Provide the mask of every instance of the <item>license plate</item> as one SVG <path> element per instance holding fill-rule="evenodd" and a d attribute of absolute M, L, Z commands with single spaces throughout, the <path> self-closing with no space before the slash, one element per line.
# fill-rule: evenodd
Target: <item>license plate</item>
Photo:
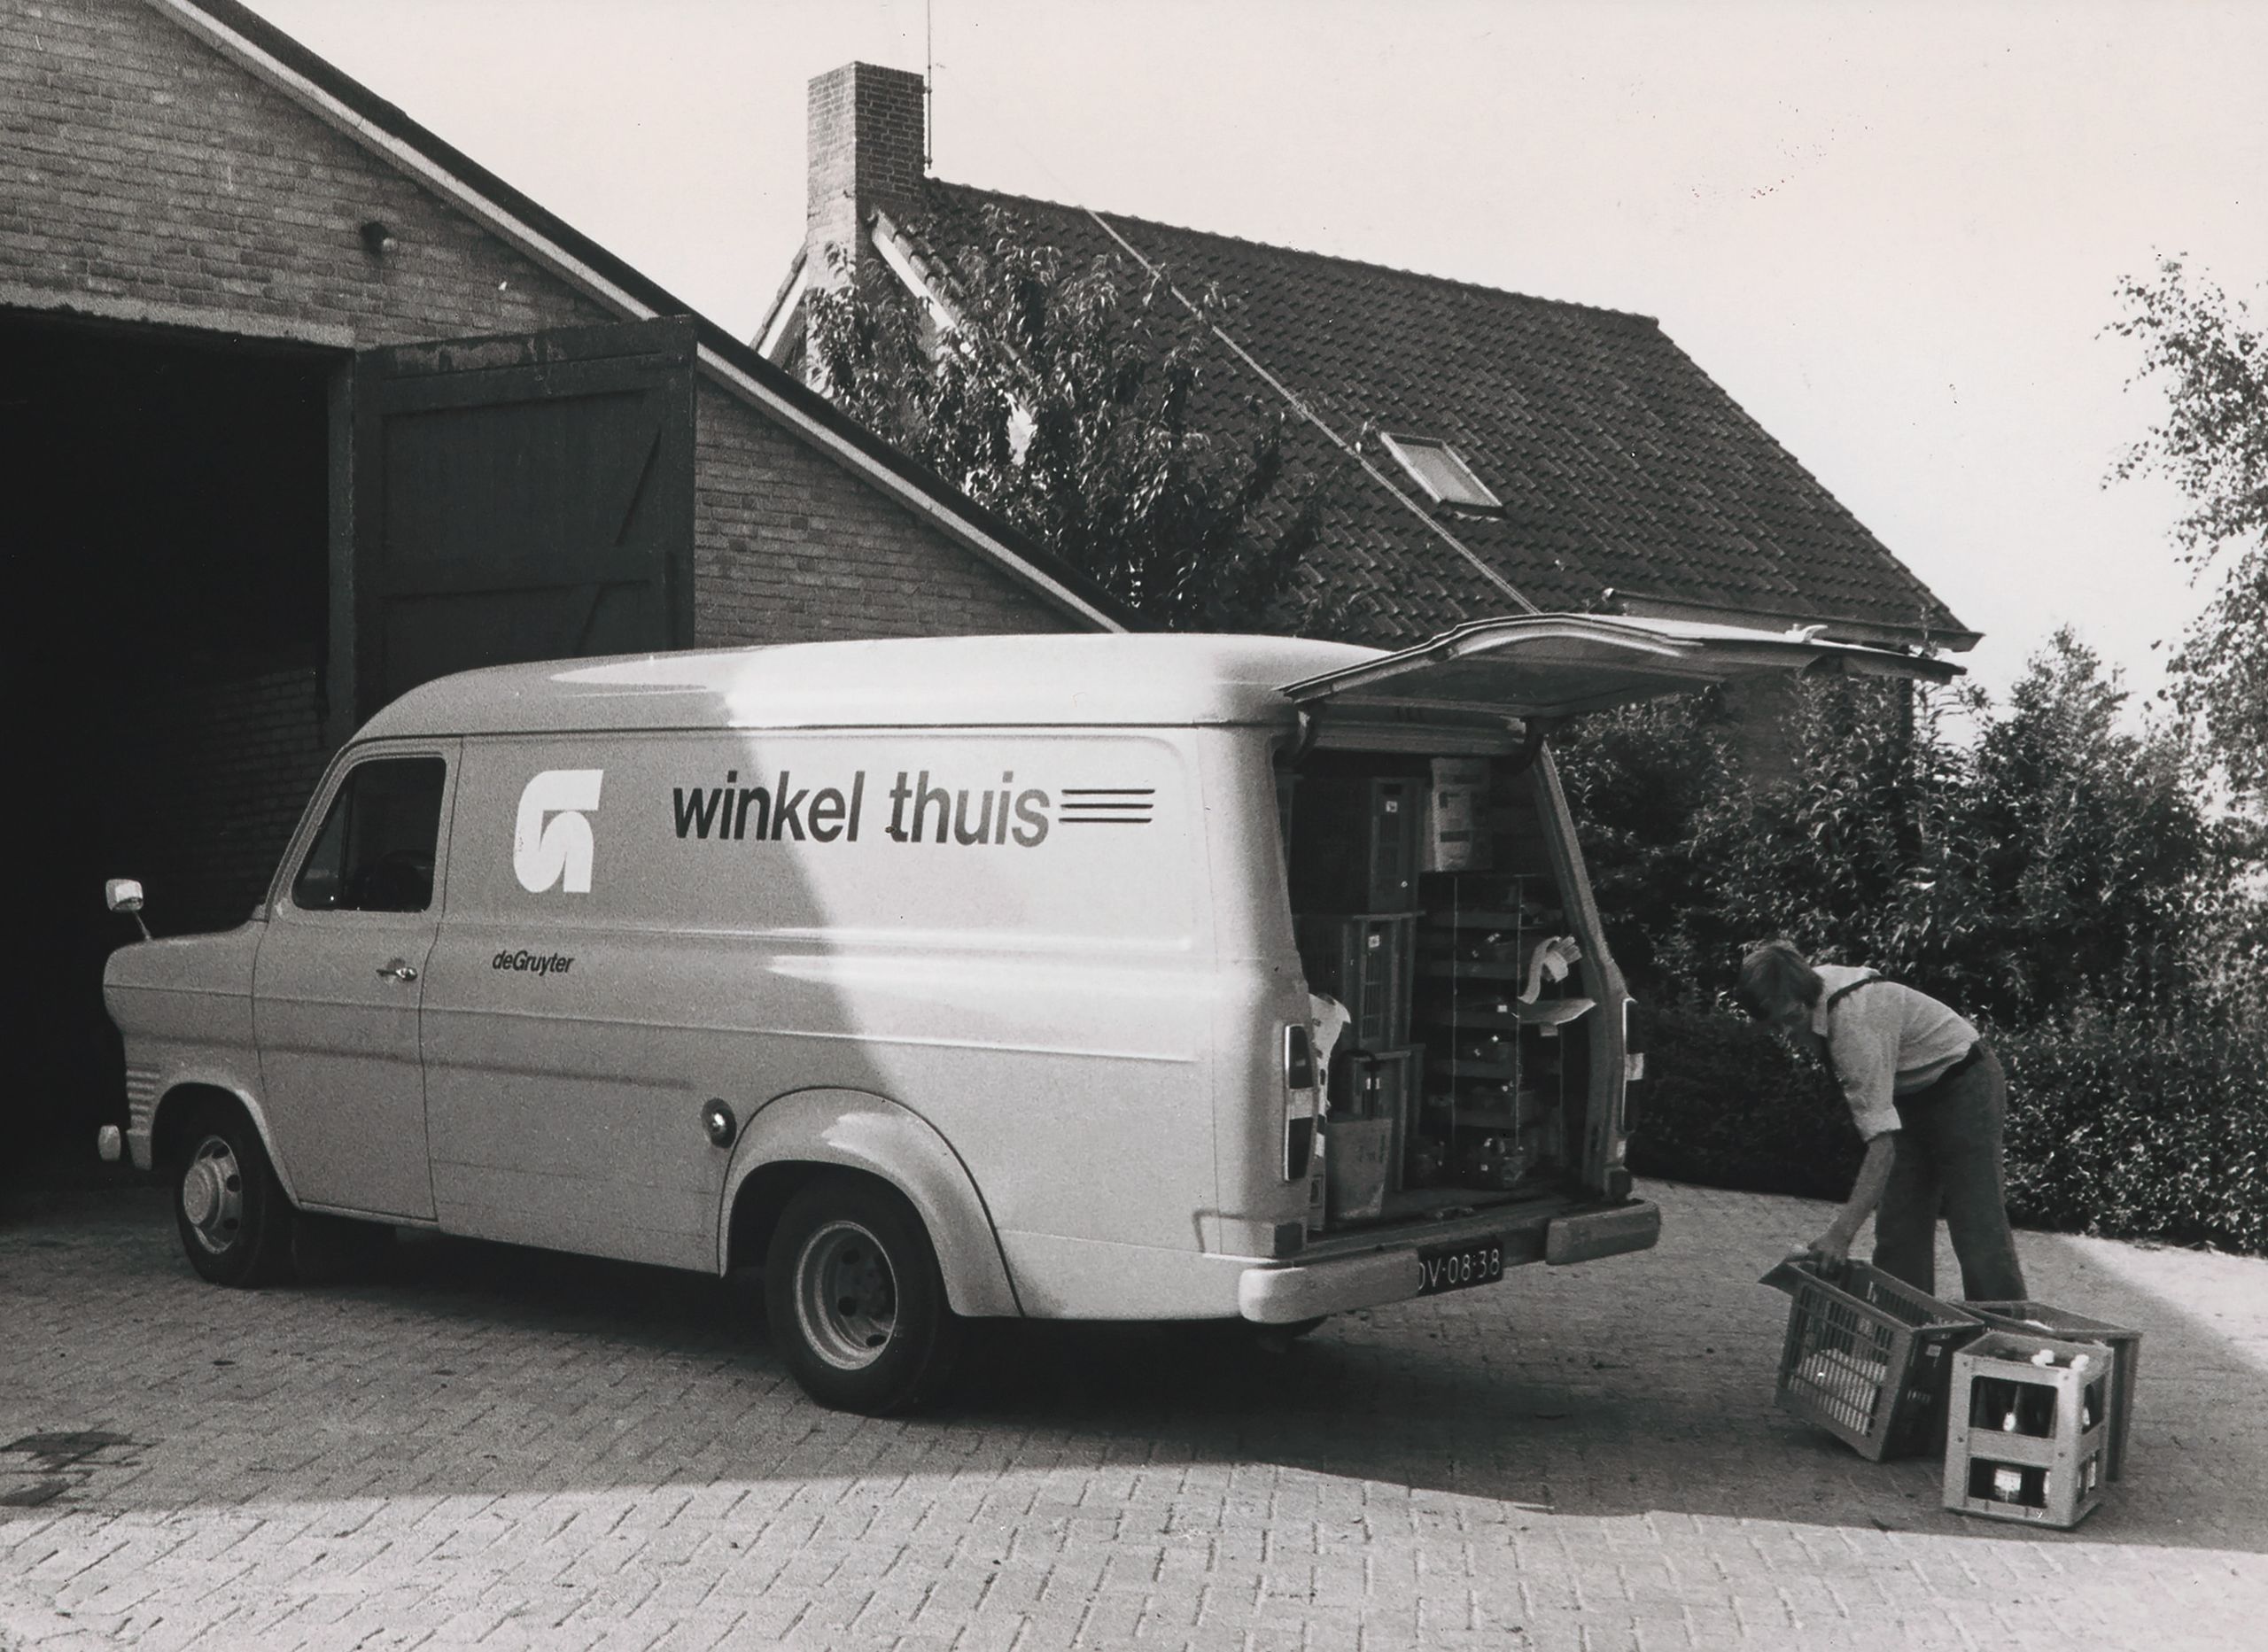
<path fill-rule="evenodd" d="M 1503 1240 L 1493 1237 L 1472 1241 L 1460 1245 L 1432 1247 L 1421 1250 L 1416 1258 L 1419 1274 L 1419 1296 L 1483 1285 L 1502 1279 L 1505 1268 Z"/>

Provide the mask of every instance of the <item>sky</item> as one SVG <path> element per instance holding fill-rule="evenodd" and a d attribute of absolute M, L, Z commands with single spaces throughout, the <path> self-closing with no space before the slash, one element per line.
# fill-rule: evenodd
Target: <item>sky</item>
<path fill-rule="evenodd" d="M 732 332 L 753 334 L 803 236 L 805 82 L 852 59 L 932 72 L 933 173 L 945 179 L 1650 315 L 1985 639 L 1965 662 L 1999 695 L 2057 626 L 2068 624 L 2124 674 L 2138 711 L 2161 685 L 2163 654 L 2203 601 L 2170 548 L 2179 498 L 2161 482 L 2103 485 L 2112 461 L 2163 410 L 2132 342 L 2109 336 L 2119 280 L 2176 254 L 2268 320 L 2268 4 L 1855 4 L 1846 0 L 1634 0 L 1527 4 L 1504 0 L 249 0 L 254 9 Z"/>

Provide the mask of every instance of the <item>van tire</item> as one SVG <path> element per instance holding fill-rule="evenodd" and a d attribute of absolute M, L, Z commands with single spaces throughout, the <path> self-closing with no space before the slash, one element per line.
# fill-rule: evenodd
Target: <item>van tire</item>
<path fill-rule="evenodd" d="M 812 1400 L 828 1408 L 876 1417 L 915 1409 L 935 1398 L 949 1377 L 965 1338 L 965 1323 L 950 1307 L 933 1247 L 916 1212 L 894 1189 L 866 1178 L 831 1174 L 805 1185 L 788 1200 L 768 1250 L 764 1297 L 771 1333 L 792 1374 Z"/>
<path fill-rule="evenodd" d="M 185 1149 L 175 1176 L 174 1206 L 182 1242 L 190 1265 L 206 1281 L 229 1287 L 252 1288 L 276 1281 L 288 1271 L 292 1212 L 254 1127 L 239 1107 L 216 1105 L 198 1115 L 184 1136 Z"/>

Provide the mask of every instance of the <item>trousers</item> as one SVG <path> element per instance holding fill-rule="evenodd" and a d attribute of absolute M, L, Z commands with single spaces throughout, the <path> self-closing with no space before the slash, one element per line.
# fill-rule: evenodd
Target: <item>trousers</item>
<path fill-rule="evenodd" d="M 1979 1043 L 1979 1059 L 1929 1089 L 1894 1099 L 1900 1121 L 1890 1176 L 1876 1214 L 1874 1265 L 1927 1293 L 1935 1295 L 1936 1226 L 1941 1214 L 1946 1222 L 1961 1272 L 1963 1297 L 1971 1301 L 2021 1300 L 2027 1295 L 2007 1210 L 2002 1144 L 2007 1104 L 2006 1072 L 1988 1045 Z"/>

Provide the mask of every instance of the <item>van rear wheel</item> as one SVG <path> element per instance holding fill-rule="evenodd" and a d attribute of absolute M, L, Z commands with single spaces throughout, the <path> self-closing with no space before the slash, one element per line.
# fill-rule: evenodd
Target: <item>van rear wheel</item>
<path fill-rule="evenodd" d="M 255 1129 L 240 1110 L 216 1106 L 198 1120 L 188 1134 L 188 1151 L 180 1166 L 174 1201 L 182 1243 L 192 1268 L 208 1282 L 232 1287 L 253 1287 L 279 1278 L 287 1265 L 291 1212 Z"/>
<path fill-rule="evenodd" d="M 771 1245 L 765 1278 L 766 1317 L 791 1372 L 810 1396 L 823 1406 L 869 1415 L 885 1415 L 913 1408 L 934 1398 L 948 1377 L 963 1339 L 964 1323 L 948 1305 L 936 1255 L 916 1212 L 893 1189 L 857 1177 L 831 1175 L 811 1183 L 790 1198 Z"/>

